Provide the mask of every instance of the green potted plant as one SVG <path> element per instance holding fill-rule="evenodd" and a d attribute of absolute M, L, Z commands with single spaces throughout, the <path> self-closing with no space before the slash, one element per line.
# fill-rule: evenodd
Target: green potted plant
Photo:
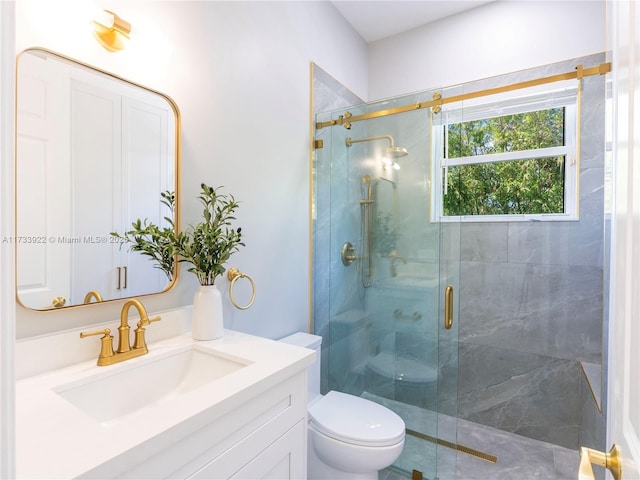
<path fill-rule="evenodd" d="M 201 183 L 202 193 L 198 196 L 204 208 L 202 221 L 194 226 L 190 226 L 177 234 L 174 245 L 176 254 L 180 256 L 179 261 L 191 264 L 187 271 L 195 274 L 200 284 L 204 286 L 214 285 L 216 278 L 225 272 L 224 265 L 233 253 L 237 252 L 240 246 L 244 246 L 242 239 L 241 228 L 232 229 L 232 220 L 236 219 L 233 215 L 239 204 L 231 194 L 225 195 L 218 193 L 221 187 L 213 188 Z"/>
<path fill-rule="evenodd" d="M 214 188 L 202 183 L 199 199 L 203 207 L 202 219 L 199 223 L 189 226 L 176 234 L 173 229 L 169 227 L 162 229 L 146 221 L 138 220 L 132 224 L 133 229 L 123 235 L 111 234 L 131 244 L 130 248 L 152 258 L 163 271 L 169 270 L 173 273 L 176 261 L 191 264 L 187 271 L 195 274 L 200 284 L 194 298 L 194 307 L 192 323 L 192 337 L 198 340 L 209 340 L 221 337 L 223 333 L 223 324 L 221 295 L 215 284 L 216 278 L 225 272 L 224 265 L 233 253 L 243 246 L 241 228 L 234 229 L 231 222 L 236 219 L 233 214 L 239 205 L 233 195 L 218 193 L 222 187 Z M 162 202 L 171 207 L 173 212 L 175 198 L 162 194 Z M 172 228 L 174 220 L 166 218 Z"/>
<path fill-rule="evenodd" d="M 138 252 L 154 261 L 154 267 L 163 271 L 170 282 L 174 279 L 175 271 L 175 226 L 174 222 L 175 214 L 175 193 L 170 191 L 161 192 L 161 203 L 169 208 L 171 215 L 170 217 L 163 217 L 168 224 L 162 228 L 145 220 L 138 219 L 132 223 L 132 229 L 126 232 L 122 235 L 116 232 L 111 232 L 111 235 L 120 240 L 120 245 L 129 244 L 129 250 Z"/>

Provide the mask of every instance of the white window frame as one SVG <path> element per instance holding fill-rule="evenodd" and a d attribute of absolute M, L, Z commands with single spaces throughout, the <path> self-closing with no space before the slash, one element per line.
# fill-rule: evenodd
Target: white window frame
<path fill-rule="evenodd" d="M 495 99 L 461 107 L 457 104 L 443 109 L 439 114 L 433 114 L 432 143 L 432 221 L 449 222 L 496 222 L 529 221 L 574 221 L 579 219 L 579 163 L 578 134 L 579 130 L 578 105 L 579 100 L 578 89 L 574 84 L 570 87 L 524 96 L 513 92 L 506 98 Z M 444 216 L 443 211 L 443 196 L 445 192 L 447 167 L 456 166 L 559 156 L 565 156 L 564 213 L 544 214 L 523 214 Z M 565 107 L 565 146 L 454 158 L 446 158 L 445 148 L 447 143 L 444 138 L 449 124 L 497 117 L 512 114 L 555 108 Z"/>

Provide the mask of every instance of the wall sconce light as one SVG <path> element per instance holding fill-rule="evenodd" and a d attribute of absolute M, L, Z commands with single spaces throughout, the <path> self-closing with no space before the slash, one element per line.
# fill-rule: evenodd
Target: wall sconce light
<path fill-rule="evenodd" d="M 131 24 L 112 12 L 107 10 L 102 10 L 99 14 L 92 22 L 93 28 L 93 33 L 98 42 L 107 50 L 112 52 L 116 52 L 124 49 L 131 33 Z"/>

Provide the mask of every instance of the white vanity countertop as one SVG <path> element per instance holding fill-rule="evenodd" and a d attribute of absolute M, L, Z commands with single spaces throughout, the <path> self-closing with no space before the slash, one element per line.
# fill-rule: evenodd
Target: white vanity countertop
<path fill-rule="evenodd" d="M 194 342 L 188 333 L 149 344 L 149 354 L 111 366 L 97 367 L 95 359 L 20 380 L 16 386 L 16 473 L 18 478 L 76 478 L 112 460 L 126 452 L 134 451 L 138 458 L 144 458 L 170 445 L 188 433 L 220 417 L 310 365 L 315 357 L 314 351 L 238 332 L 227 330 L 221 339 L 196 343 L 199 348 L 211 348 L 220 355 L 247 360 L 251 363 L 237 371 L 163 404 L 147 406 L 111 425 L 104 425 L 85 414 L 55 392 L 54 388 L 110 369 L 125 368 L 176 349 L 186 348 Z M 126 462 L 130 455 L 116 460 Z M 126 397 L 128 393 L 122 390 L 121 395 Z"/>

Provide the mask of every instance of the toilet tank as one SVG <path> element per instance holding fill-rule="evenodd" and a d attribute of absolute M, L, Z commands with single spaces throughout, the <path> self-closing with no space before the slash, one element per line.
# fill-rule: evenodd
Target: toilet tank
<path fill-rule="evenodd" d="M 280 339 L 281 342 L 310 349 L 315 350 L 316 354 L 315 360 L 308 368 L 308 402 L 310 402 L 318 396 L 320 395 L 320 378 L 321 356 L 321 349 L 322 337 L 317 335 L 301 332 L 296 333 Z"/>

